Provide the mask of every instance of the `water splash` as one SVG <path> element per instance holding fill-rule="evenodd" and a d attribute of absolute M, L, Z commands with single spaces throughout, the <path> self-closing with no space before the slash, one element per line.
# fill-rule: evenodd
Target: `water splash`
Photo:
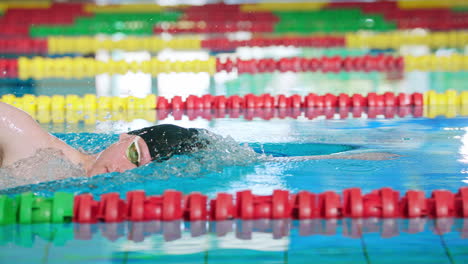
<path fill-rule="evenodd" d="M 81 177 L 85 175 L 85 171 L 81 167 L 74 164 L 65 157 L 61 151 L 54 149 L 49 148 L 45 149 L 40 149 L 31 157 L 22 159 L 10 165 L 0 169 L 0 186 L 3 188 L 9 188 L 27 184 L 36 184 L 41 182 L 45 182 L 77 177 Z"/>

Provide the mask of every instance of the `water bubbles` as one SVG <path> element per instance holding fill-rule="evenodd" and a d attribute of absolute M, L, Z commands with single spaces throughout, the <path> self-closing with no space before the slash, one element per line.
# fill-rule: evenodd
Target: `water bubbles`
<path fill-rule="evenodd" d="M 22 159 L 10 165 L 0 169 L 0 185 L 3 188 L 10 188 L 22 185 L 35 184 L 42 182 L 47 182 L 70 178 L 82 177 L 85 176 L 85 171 L 79 166 L 72 163 L 67 159 L 66 159 L 61 151 L 55 149 L 47 148 L 37 150 L 35 154 L 31 157 Z"/>

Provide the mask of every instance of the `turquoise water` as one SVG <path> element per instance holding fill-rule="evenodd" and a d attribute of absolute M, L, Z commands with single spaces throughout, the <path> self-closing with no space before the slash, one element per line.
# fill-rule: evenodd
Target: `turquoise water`
<path fill-rule="evenodd" d="M 243 147 L 229 159 L 221 159 L 217 156 L 207 156 L 196 170 L 192 167 L 198 160 L 192 157 L 181 157 L 174 163 L 153 164 L 126 174 L 111 174 L 99 176 L 91 180 L 75 179 L 6 190 L 9 194 L 28 189 L 46 195 L 59 190 L 77 193 L 90 192 L 96 195 L 112 191 L 118 192 L 123 196 L 130 190 L 143 189 L 149 194 L 160 194 L 166 189 L 176 189 L 185 192 L 200 191 L 212 197 L 219 192 L 234 192 L 250 188 L 255 194 L 270 194 L 275 189 L 287 189 L 293 192 L 304 190 L 320 193 L 330 189 L 339 192 L 346 188 L 361 187 L 364 193 L 383 187 L 390 187 L 402 192 L 411 189 L 425 190 L 428 195 L 433 189 L 447 189 L 454 192 L 468 183 L 468 118 L 445 119 L 405 118 L 388 120 L 382 119 L 315 120 L 299 119 L 256 120 L 222 119 L 201 122 L 184 120 L 170 122 L 179 125 L 206 128 L 223 136 L 230 136 L 225 146 L 243 146 L 247 144 L 260 152 L 279 156 L 312 155 L 339 152 L 387 152 L 401 155 L 398 159 L 379 161 L 345 160 L 319 160 L 279 162 L 250 160 Z M 346 219 L 335 221 L 255 221 L 212 223 L 153 222 L 85 225 L 52 225 L 8 226 L 0 228 L 0 236 L 3 242 L 0 251 L 0 263 L 10 263 L 13 258 L 16 263 L 200 263 L 397 263 L 466 263 L 468 259 L 468 223 L 460 219 L 420 219 L 406 220 Z M 80 133 L 55 133 L 61 138 L 74 146 L 93 152 L 111 144 L 126 127 L 121 126 L 104 134 L 91 127 L 82 127 Z M 192 168 L 175 172 L 176 163 L 179 168 Z"/>
<path fill-rule="evenodd" d="M 321 263 L 467 263 L 466 240 L 468 231 L 460 231 L 467 223 L 460 219 L 442 220 L 450 223 L 447 231 L 441 235 L 436 232 L 434 226 L 442 224 L 426 219 L 401 220 L 389 219 L 380 222 L 375 219 L 346 219 L 337 221 L 314 220 L 300 221 L 277 220 L 273 221 L 228 221 L 221 223 L 211 223 L 151 222 L 139 223 L 54 225 L 10 226 L 0 228 L 0 233 L 17 234 L 8 245 L 2 246 L 0 262 L 9 263 L 12 258 L 17 263 L 175 263 L 309 263 L 313 262 Z"/>
<path fill-rule="evenodd" d="M 96 177 L 83 182 L 83 179 L 73 179 L 55 183 L 30 186 L 35 191 L 45 195 L 49 191 L 67 190 L 75 193 L 90 192 L 97 195 L 111 191 L 118 191 L 123 195 L 129 190 L 144 189 L 150 194 L 158 194 L 167 189 L 177 189 L 185 192 L 198 191 L 211 195 L 221 191 L 233 193 L 243 189 L 250 189 L 261 194 L 269 194 L 275 189 L 281 188 L 293 191 L 306 190 L 316 192 L 328 190 L 340 191 L 346 188 L 359 187 L 365 192 L 384 187 L 390 187 L 400 191 L 411 189 L 427 190 L 444 189 L 455 191 L 466 183 L 468 135 L 466 129 L 468 118 L 445 119 L 406 118 L 388 120 L 366 119 L 334 120 L 294 120 L 250 121 L 231 119 L 213 121 L 204 127 L 224 136 L 232 137 L 224 144 L 220 144 L 220 153 L 236 146 L 248 144 L 259 152 L 264 151 L 268 154 L 296 156 L 324 154 L 347 151 L 351 153 L 358 152 L 386 152 L 402 155 L 398 159 L 381 161 L 343 160 L 273 161 L 254 161 L 244 147 L 239 147 L 221 159 L 218 152 L 207 152 L 201 161 L 190 157 L 181 156 L 169 162 L 157 163 L 123 174 L 113 173 Z M 106 134 L 89 133 L 55 134 L 71 145 L 92 152 L 100 151 L 117 139 L 116 133 Z M 198 169 L 183 169 L 192 165 L 200 165 Z M 178 167 L 178 172 L 172 169 Z M 249 133 L 245 133 L 248 126 Z"/>

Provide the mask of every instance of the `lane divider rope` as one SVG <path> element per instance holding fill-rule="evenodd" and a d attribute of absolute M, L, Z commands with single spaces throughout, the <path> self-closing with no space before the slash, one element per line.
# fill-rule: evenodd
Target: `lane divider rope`
<path fill-rule="evenodd" d="M 432 48 L 441 48 L 445 47 L 462 48 L 468 43 L 468 32 L 455 31 L 435 32 L 419 35 L 412 34 L 405 31 L 393 31 L 395 32 L 366 34 L 360 33 L 351 33 L 344 35 L 314 35 L 299 37 L 288 36 L 284 37 L 256 37 L 246 40 L 232 40 L 223 37 L 203 39 L 199 37 L 181 37 L 166 39 L 154 36 L 142 36 L 138 37 L 128 36 L 118 40 L 110 38 L 99 38 L 88 36 L 55 36 L 44 38 L 35 38 L 19 37 L 0 39 L 0 53 L 5 54 L 85 54 L 94 53 L 100 50 L 115 50 L 136 51 L 143 50 L 151 52 L 158 52 L 164 49 L 187 50 L 196 50 L 205 49 L 213 51 L 232 51 L 240 47 L 263 47 L 278 46 L 301 47 L 330 48 L 334 47 L 387 49 L 397 49 L 404 45 L 423 45 Z"/>
<path fill-rule="evenodd" d="M 30 192 L 19 194 L 14 199 L 4 195 L 0 195 L 0 224 L 62 223 L 71 221 L 81 223 L 136 221 L 147 221 L 152 220 L 171 221 L 175 220 L 196 221 L 204 220 L 221 221 L 233 219 L 251 220 L 264 219 L 312 219 L 365 218 L 369 217 L 382 218 L 459 217 L 464 218 L 468 217 L 468 187 L 462 187 L 456 194 L 446 190 L 434 190 L 430 197 L 425 197 L 425 191 L 409 190 L 401 198 L 398 191 L 388 188 L 382 188 L 363 195 L 360 188 L 351 188 L 343 190 L 342 195 L 332 191 L 327 191 L 319 194 L 303 191 L 293 194 L 286 190 L 274 190 L 272 195 L 254 195 L 251 190 L 240 191 L 234 196 L 228 193 L 218 193 L 212 200 L 203 194 L 194 192 L 184 196 L 181 192 L 173 190 L 165 190 L 162 195 L 147 196 L 144 191 L 131 191 L 126 193 L 126 199 L 121 199 L 118 193 L 109 193 L 101 195 L 99 201 L 94 200 L 91 194 L 74 195 L 69 193 L 59 192 L 54 193 L 53 197 L 47 198 L 37 196 Z"/>
<path fill-rule="evenodd" d="M 277 72 L 311 72 L 338 73 L 343 71 L 352 72 L 373 72 L 406 71 L 459 71 L 468 70 L 468 55 L 454 54 L 446 56 L 429 55 L 417 56 L 407 56 L 403 57 L 379 54 L 381 55 L 368 55 L 352 57 L 345 57 L 335 56 L 331 57 L 309 58 L 294 57 L 277 59 L 229 59 L 223 60 L 213 57 L 203 60 L 176 61 L 153 59 L 139 62 L 116 61 L 112 60 L 104 61 L 99 61 L 92 58 L 74 57 L 55 58 L 37 57 L 31 58 L 21 57 L 17 59 L 0 59 L 0 78 L 39 79 L 54 78 L 80 79 L 95 76 L 99 74 L 125 74 L 129 72 L 137 73 L 141 72 L 156 76 L 162 73 L 192 72 L 197 73 L 204 72 L 213 75 L 218 72 L 236 72 L 240 74 L 251 74 Z"/>
<path fill-rule="evenodd" d="M 165 32 L 176 33 L 193 32 L 197 33 L 245 31 L 261 32 L 347 32 L 360 30 L 389 31 L 397 28 L 402 29 L 424 28 L 433 30 L 466 29 L 468 25 L 467 12 L 451 10 L 450 7 L 466 7 L 466 3 L 458 1 L 453 5 L 438 5 L 416 4 L 430 9 L 415 9 L 392 2 L 355 3 L 288 3 L 241 5 L 211 4 L 200 6 L 178 6 L 164 7 L 157 5 L 117 5 L 105 6 L 85 5 L 77 3 L 51 3 L 42 6 L 28 5 L 23 6 L 10 4 L 0 5 L 0 10 L 5 9 L 5 13 L 0 19 L 0 34 L 10 36 L 19 35 L 30 36 L 105 34 L 122 33 L 129 34 L 148 35 L 154 32 Z M 312 19 L 319 23 L 306 23 Z M 141 19 L 143 15 L 152 19 Z M 367 19 L 371 19 L 373 23 L 366 23 Z M 163 21 L 167 23 L 157 24 Z"/>
<path fill-rule="evenodd" d="M 60 95 L 47 96 L 43 95 L 37 96 L 29 94 L 19 98 L 12 94 L 2 95 L 1 101 L 28 111 L 47 110 L 61 110 L 65 109 L 76 110 L 93 110 L 97 109 L 108 110 L 143 110 L 148 109 L 171 110 L 198 109 L 215 109 L 284 108 L 343 107 L 381 107 L 443 105 L 464 106 L 468 104 L 468 91 L 458 92 L 454 90 L 448 90 L 444 93 L 438 93 L 432 90 L 424 93 L 399 93 L 387 92 L 380 94 L 373 92 L 366 94 L 356 94 L 350 95 L 343 93 L 336 95 L 329 93 L 322 95 L 312 93 L 302 96 L 298 94 L 288 95 L 281 94 L 277 95 L 267 94 L 256 95 L 250 93 L 243 96 L 235 95 L 230 96 L 206 94 L 202 96 L 189 95 L 185 100 L 182 96 L 174 96 L 170 100 L 162 96 L 150 94 L 143 98 L 131 96 L 125 97 L 119 97 L 97 96 L 93 94 L 87 94 L 82 97 L 73 94 L 64 96 Z"/>
<path fill-rule="evenodd" d="M 464 91 L 459 94 L 453 90 L 449 90 L 444 93 L 429 91 L 423 94 L 419 93 L 408 94 L 387 92 L 383 94 L 371 93 L 366 95 L 356 94 L 352 95 L 344 94 L 335 95 L 328 93 L 324 95 L 319 95 L 311 93 L 304 96 L 295 94 L 290 96 L 265 94 L 260 95 L 248 94 L 241 96 L 214 96 L 209 94 L 201 96 L 190 95 L 185 100 L 180 96 L 175 96 L 169 100 L 164 97 L 150 94 L 143 98 L 131 96 L 127 97 L 111 97 L 88 94 L 81 97 L 74 95 L 37 96 L 28 94 L 21 97 L 17 97 L 11 94 L 3 95 L 0 100 L 25 111 L 40 123 L 74 123 L 83 122 L 87 124 L 92 124 L 102 121 L 108 121 L 144 119 L 152 122 L 165 119 L 171 114 L 176 120 L 181 120 L 185 114 L 191 121 L 200 117 L 205 119 L 222 118 L 238 118 L 242 116 L 248 121 L 258 117 L 267 120 L 274 118 L 298 118 L 302 116 L 308 119 L 314 119 L 322 116 L 327 119 L 366 118 L 390 118 L 411 116 L 434 118 L 438 116 L 445 116 L 449 118 L 468 115 L 468 91 Z M 157 109 L 156 113 L 147 110 Z"/>

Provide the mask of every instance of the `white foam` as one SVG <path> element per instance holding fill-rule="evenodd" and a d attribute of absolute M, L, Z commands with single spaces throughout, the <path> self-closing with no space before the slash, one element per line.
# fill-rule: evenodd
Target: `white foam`
<path fill-rule="evenodd" d="M 61 151 L 50 148 L 38 149 L 33 156 L 19 160 L 8 166 L 0 168 L 0 185 L 2 189 L 10 188 L 22 185 L 33 184 L 43 182 L 59 180 L 72 177 L 81 177 L 85 176 L 85 172 L 82 167 L 74 164 L 65 157 Z"/>

